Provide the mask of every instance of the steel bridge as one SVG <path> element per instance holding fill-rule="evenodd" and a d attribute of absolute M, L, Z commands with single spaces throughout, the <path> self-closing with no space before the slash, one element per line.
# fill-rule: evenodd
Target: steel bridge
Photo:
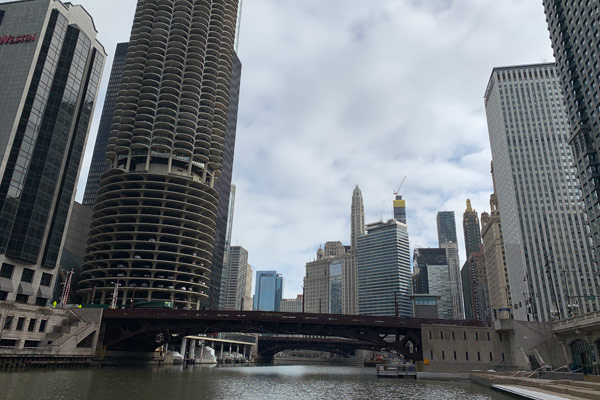
<path fill-rule="evenodd" d="M 421 324 L 442 324 L 464 326 L 486 326 L 484 322 L 478 321 L 423 319 L 349 315 L 247 311 L 210 311 L 155 309 L 116 309 L 103 311 L 101 339 L 107 350 L 134 351 L 152 351 L 161 346 L 183 336 L 198 334 L 233 332 L 332 337 L 354 340 L 357 349 L 369 342 L 373 349 L 392 352 L 414 361 L 422 361 Z"/>

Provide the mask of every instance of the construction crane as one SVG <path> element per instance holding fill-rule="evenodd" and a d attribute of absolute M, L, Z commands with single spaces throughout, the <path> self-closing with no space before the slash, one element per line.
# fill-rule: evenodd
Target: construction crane
<path fill-rule="evenodd" d="M 404 177 L 401 182 L 401 183 L 394 191 L 394 195 L 397 196 L 404 184 L 407 178 L 407 176 L 404 176 Z"/>

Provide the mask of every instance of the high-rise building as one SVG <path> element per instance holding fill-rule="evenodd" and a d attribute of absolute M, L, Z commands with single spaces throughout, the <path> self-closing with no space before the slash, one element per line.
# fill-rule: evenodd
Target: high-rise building
<path fill-rule="evenodd" d="M 590 1 L 543 0 L 556 62 L 556 78 L 561 85 L 563 102 L 567 116 L 567 140 L 571 147 L 574 158 L 569 166 L 576 169 L 579 184 L 580 198 L 584 201 L 585 221 L 591 229 L 588 234 L 592 255 L 597 266 L 600 253 L 600 172 L 599 168 L 600 134 L 600 109 L 598 109 L 598 100 L 600 96 L 600 86 L 598 82 L 599 67 L 597 61 L 600 57 L 600 50 L 597 37 L 600 33 L 598 26 L 598 2 Z M 596 286 L 600 286 L 600 277 L 596 276 Z"/>
<path fill-rule="evenodd" d="M 250 264 L 247 264 L 246 281 L 245 289 L 244 290 L 243 305 L 242 310 L 252 310 L 253 305 L 252 290 L 252 281 L 253 271 Z"/>
<path fill-rule="evenodd" d="M 494 187 L 494 192 L 490 197 L 490 213 L 483 212 L 481 216 L 482 228 L 483 249 L 486 268 L 491 314 L 493 320 L 500 319 L 510 319 L 512 306 L 509 281 L 508 276 L 500 216 L 497 197 L 495 187 L 496 187 L 492 162 L 491 170 Z"/>
<path fill-rule="evenodd" d="M 531 320 L 548 321 L 554 316 L 564 318 L 576 312 L 588 312 L 598 309 L 600 297 L 590 298 L 598 295 L 599 288 L 596 284 L 589 243 L 585 236 L 584 206 L 577 188 L 577 178 L 574 171 L 572 154 L 568 146 L 568 126 L 564 111 L 563 100 L 554 63 L 498 68 L 493 70 L 485 95 L 485 103 L 494 170 L 494 177 L 498 199 L 514 316 L 518 320 Z"/>
<path fill-rule="evenodd" d="M 283 285 L 283 276 L 275 271 L 256 271 L 256 278 L 253 311 L 280 311 L 280 304 L 282 299 Z"/>
<path fill-rule="evenodd" d="M 463 285 L 463 294 L 465 309 L 465 317 L 469 320 L 478 320 L 488 322 L 492 320 L 488 289 L 487 275 L 486 270 L 484 254 L 481 252 L 472 252 L 465 263 L 461 272 Z"/>
<path fill-rule="evenodd" d="M 396 195 L 395 199 L 393 202 L 393 207 L 394 219 L 400 222 L 405 224 L 407 223 L 406 216 L 406 201 L 400 195 Z"/>
<path fill-rule="evenodd" d="M 300 294 L 294 299 L 282 299 L 281 303 L 280 312 L 301 313 L 302 311 L 303 297 L 304 296 Z"/>
<path fill-rule="evenodd" d="M 446 249 L 449 272 L 449 278 L 453 310 L 453 319 L 464 319 L 464 310 L 463 293 L 457 238 L 454 211 L 440 211 L 437 215 L 437 226 L 439 247 Z"/>
<path fill-rule="evenodd" d="M 221 280 L 226 256 L 231 240 L 231 229 L 233 221 L 233 214 L 234 200 L 230 201 L 231 194 L 235 195 L 235 186 L 231 185 L 233 166 L 239 97 L 241 80 L 241 63 L 234 51 L 233 56 L 233 72 L 230 90 L 229 105 L 227 112 L 227 123 L 225 135 L 225 144 L 223 150 L 222 172 L 214 186 L 218 196 L 217 221 L 215 231 L 215 243 L 212 261 L 210 279 L 208 283 L 209 288 L 208 292 L 209 298 L 202 301 L 205 308 L 217 309 L 220 299 Z M 230 219 L 229 212 L 233 212 Z"/>
<path fill-rule="evenodd" d="M 339 242 L 326 242 L 324 249 L 320 247 L 317 253 L 317 258 L 313 261 L 306 263 L 306 272 L 304 280 L 304 292 L 305 312 L 316 313 L 324 313 L 341 314 L 343 310 L 342 281 L 342 273 L 345 263 L 348 259 L 346 252 L 346 248 Z"/>
<path fill-rule="evenodd" d="M 212 264 L 220 204 L 217 184 L 223 173 L 230 141 L 231 113 L 236 103 L 232 96 L 237 64 L 234 48 L 238 0 L 189 0 L 185 1 L 161 0 L 139 0 L 137 6 L 107 150 L 108 168 L 100 181 L 86 259 L 79 292 L 89 302 L 108 304 L 119 276 L 118 305 L 131 301 L 172 301 L 176 308 L 200 309 L 200 300 L 210 298 L 209 308 L 218 305 L 218 292 L 210 282 L 220 280 L 220 272 L 213 274 Z M 229 194 L 229 182 L 224 187 Z"/>
<path fill-rule="evenodd" d="M 364 208 L 362 193 L 357 184 L 353 191 L 351 207 L 351 230 L 350 251 L 345 257 L 345 261 L 343 264 L 342 281 L 343 303 L 343 313 L 353 315 L 358 314 L 357 275 L 357 258 L 356 254 L 357 244 L 357 238 L 365 233 Z"/>
<path fill-rule="evenodd" d="M 455 215 L 453 211 L 441 211 L 437 213 L 436 220 L 437 224 L 438 242 L 441 247 L 441 243 L 457 243 L 457 239 L 455 219 Z"/>
<path fill-rule="evenodd" d="M 471 253 L 479 251 L 479 247 L 481 244 L 481 236 L 479 220 L 477 211 L 472 208 L 470 199 L 466 199 L 466 209 L 463 215 L 463 229 L 465 241 L 466 258 L 468 259 Z"/>
<path fill-rule="evenodd" d="M 99 42 L 93 20 L 83 7 L 54 0 L 3 2 L 0 6 L 0 156 L 0 299 L 24 303 L 44 305 L 50 300 L 75 194 L 75 188 L 94 108 L 106 54 Z"/>
<path fill-rule="evenodd" d="M 94 209 L 100 179 L 103 173 L 108 169 L 108 165 L 106 161 L 106 154 L 113 117 L 117 102 L 118 93 L 125 64 L 125 60 L 129 43 L 117 43 L 107 89 L 93 153 L 89 171 L 82 204 L 90 208 Z"/>
<path fill-rule="evenodd" d="M 360 315 L 396 316 L 396 310 L 400 317 L 412 317 L 412 303 L 409 296 L 412 292 L 408 230 L 407 225 L 392 219 L 386 222 L 378 222 L 370 224 L 366 227 L 367 234 L 357 237 L 357 272 L 358 294 L 358 311 Z"/>
<path fill-rule="evenodd" d="M 437 314 L 440 319 L 454 319 L 452 297 L 450 288 L 449 269 L 446 250 L 441 248 L 416 248 L 414 252 L 413 260 L 414 272 L 412 279 L 413 293 L 418 296 L 429 295 L 434 296 L 426 299 L 430 301 L 434 299 L 437 305 Z M 420 298 L 415 297 L 415 303 Z"/>
<path fill-rule="evenodd" d="M 229 310 L 238 310 L 242 309 L 242 304 L 246 290 L 246 284 L 248 268 L 248 251 L 240 246 L 230 246 L 227 259 L 228 261 L 226 269 L 228 273 L 222 281 L 222 286 L 221 291 L 223 294 L 224 302 L 220 305 L 220 309 Z"/>

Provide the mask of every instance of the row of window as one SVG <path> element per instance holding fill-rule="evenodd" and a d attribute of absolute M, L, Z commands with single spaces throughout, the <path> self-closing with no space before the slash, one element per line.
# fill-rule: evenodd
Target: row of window
<path fill-rule="evenodd" d="M 34 318 L 30 318 L 28 322 L 26 317 L 18 317 L 15 325 L 15 316 L 11 315 L 6 315 L 0 326 L 2 326 L 2 332 L 11 330 L 20 331 L 24 331 L 27 325 L 27 332 L 36 332 L 44 333 L 46 330 L 48 319 L 43 319 L 39 320 L 39 326 L 38 323 L 38 319 Z M 2 316 L 0 314 L 0 321 L 2 320 Z"/>
<path fill-rule="evenodd" d="M 470 360 L 469 352 L 465 352 L 464 361 L 473 361 L 475 360 Z M 455 361 L 459 361 L 458 356 L 456 351 L 453 351 L 453 360 Z M 493 362 L 494 360 L 493 353 L 489 351 L 489 362 Z M 442 360 L 446 360 L 446 353 L 445 351 L 441 351 L 441 358 Z M 481 352 L 477 352 L 477 361 L 481 362 L 482 360 Z M 502 362 L 505 362 L 505 354 L 501 352 L 501 358 Z M 434 353 L 432 350 L 430 353 L 430 357 L 433 361 L 434 359 Z M 459 360 L 462 361 L 464 360 Z"/>
<path fill-rule="evenodd" d="M 0 270 L 0 277 L 3 278 L 12 279 L 15 267 L 16 266 L 6 263 L 2 263 Z M 34 278 L 35 273 L 34 269 L 24 268 L 21 277 L 21 282 L 32 283 Z M 52 279 L 52 275 L 48 273 L 43 273 L 40 281 L 40 285 L 50 287 Z"/>
<path fill-rule="evenodd" d="M 456 336 L 454 331 L 451 332 L 451 336 L 447 336 L 446 335 L 446 339 L 443 331 L 439 331 L 439 339 L 442 340 L 450 340 L 450 337 L 451 337 L 452 340 L 456 340 Z M 490 332 L 486 332 L 486 335 L 481 335 L 483 340 L 491 341 L 491 336 Z M 474 332 L 474 339 L 479 342 L 480 338 L 479 332 Z M 428 331 L 428 335 L 430 340 L 433 339 L 433 331 Z M 463 334 L 463 340 L 468 340 L 468 336 L 466 331 L 464 331 Z M 498 336 L 500 341 L 502 341 L 502 335 L 499 331 Z"/>

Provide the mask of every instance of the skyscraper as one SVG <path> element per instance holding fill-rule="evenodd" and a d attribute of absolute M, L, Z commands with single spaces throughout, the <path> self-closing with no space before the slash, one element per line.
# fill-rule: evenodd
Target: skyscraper
<path fill-rule="evenodd" d="M 45 305 L 50 298 L 65 238 L 67 221 L 72 208 L 75 190 L 106 54 L 102 46 L 96 39 L 97 33 L 91 16 L 80 6 L 55 0 L 7 2 L 0 4 L 0 72 L 0 172 L 0 299 L 32 304 Z"/>
<path fill-rule="evenodd" d="M 580 198 L 585 201 L 584 208 L 590 230 L 587 238 L 591 243 L 592 254 L 597 265 L 600 254 L 600 175 L 598 154 L 600 150 L 600 111 L 597 106 L 600 95 L 600 86 L 598 82 L 599 67 L 597 61 L 600 57 L 600 49 L 598 45 L 598 2 L 590 1 L 543 0 L 556 62 L 557 79 L 561 85 L 563 101 L 566 108 L 567 118 L 567 137 L 574 156 L 573 165 L 576 169 L 579 182 L 578 187 L 581 191 Z M 595 284 L 600 286 L 600 280 Z"/>
<path fill-rule="evenodd" d="M 464 311 L 463 292 L 461 276 L 455 220 L 454 211 L 440 211 L 437 215 L 437 224 L 439 247 L 446 249 L 448 263 L 450 288 L 451 292 L 453 309 L 453 317 L 458 320 L 464 318 Z"/>
<path fill-rule="evenodd" d="M 411 281 L 409 239 L 407 225 L 392 219 L 388 221 L 370 224 L 366 227 L 367 233 L 357 238 L 357 272 L 358 294 L 358 311 L 360 315 L 369 315 L 396 316 L 396 299 L 398 315 L 402 317 L 412 317 L 412 305 L 410 297 L 412 285 Z"/>
<path fill-rule="evenodd" d="M 394 202 L 393 200 L 393 205 L 394 219 L 395 219 L 400 222 L 406 224 L 406 202 L 400 195 L 396 195 Z"/>
<path fill-rule="evenodd" d="M 588 300 L 585 296 L 598 296 L 589 244 L 585 237 L 584 205 L 577 189 L 577 179 L 574 172 L 572 154 L 568 146 L 568 127 L 554 63 L 534 65 L 494 68 L 485 95 L 485 103 L 494 170 L 494 178 L 498 199 L 514 315 L 515 319 L 548 321 L 553 316 L 564 318 L 576 311 L 572 304 L 578 306 L 579 312 L 588 312 L 598 308 L 598 300 Z"/>
<path fill-rule="evenodd" d="M 173 302 L 176 308 L 199 309 L 201 300 L 211 295 L 210 279 L 220 280 L 220 273 L 213 274 L 212 264 L 220 203 L 219 199 L 218 182 L 224 171 L 230 139 L 231 113 L 236 104 L 232 97 L 232 88 L 238 68 L 234 48 L 238 0 L 140 0 L 137 4 L 132 31 L 107 150 L 108 169 L 101 178 L 79 294 L 86 297 L 87 302 L 108 304 L 118 279 L 118 304 L 126 304 L 130 301 L 164 300 Z"/>
<path fill-rule="evenodd" d="M 210 279 L 208 283 L 209 288 L 208 293 L 210 298 L 203 300 L 205 308 L 217 309 L 220 298 L 221 281 L 224 265 L 225 253 L 230 245 L 231 235 L 230 225 L 233 221 L 233 214 L 229 220 L 229 211 L 233 209 L 234 203 L 230 202 L 230 198 L 232 191 L 231 181 L 232 177 L 235 144 L 237 125 L 237 119 L 240 87 L 241 81 L 241 63 L 234 51 L 233 56 L 233 72 L 230 90 L 230 101 L 227 113 L 227 122 L 225 138 L 225 144 L 223 150 L 222 172 L 214 187 L 218 195 L 217 221 L 215 231 L 215 243 L 212 261 Z M 233 194 L 235 194 L 235 186 L 233 186 Z"/>
<path fill-rule="evenodd" d="M 438 240 L 440 247 L 442 243 L 457 243 L 457 236 L 456 231 L 455 216 L 453 211 L 441 211 L 437 213 L 436 221 L 437 225 Z"/>
<path fill-rule="evenodd" d="M 449 271 L 446 250 L 441 248 L 418 248 L 414 250 L 413 264 L 414 266 L 414 273 L 412 279 L 413 293 L 417 295 L 425 295 L 440 296 L 437 300 L 437 312 L 438 318 L 445 319 L 454 319 L 452 297 L 450 287 Z"/>
<path fill-rule="evenodd" d="M 488 322 L 492 320 L 491 315 L 486 268 L 484 254 L 481 252 L 472 252 L 465 263 L 461 272 L 463 284 L 463 295 L 465 307 L 465 313 L 466 319 L 479 320 Z"/>
<path fill-rule="evenodd" d="M 129 44 L 126 42 L 117 44 L 106 94 L 94 148 L 87 181 L 82 204 L 93 209 L 95 205 L 100 178 L 104 172 L 108 169 L 108 165 L 106 161 L 106 154 L 113 117 L 117 102 L 118 93 L 125 64 L 125 60 Z"/>
<path fill-rule="evenodd" d="M 256 279 L 254 300 L 253 307 L 253 311 L 280 311 L 280 304 L 282 299 L 283 283 L 283 276 L 275 271 L 256 271 Z"/>
<path fill-rule="evenodd" d="M 240 246 L 231 246 L 229 250 L 227 266 L 227 276 L 222 281 L 222 285 L 221 292 L 223 293 L 224 301 L 219 308 L 226 310 L 238 310 L 242 309 L 242 304 L 246 289 L 246 284 L 248 268 L 248 251 Z"/>
<path fill-rule="evenodd" d="M 470 199 L 466 199 L 466 209 L 463 215 L 463 227 L 465 242 L 466 256 L 467 260 L 471 253 L 479 251 L 479 247 L 481 244 L 481 236 L 479 220 L 478 215 L 476 210 L 472 209 L 471 203 Z"/>
<path fill-rule="evenodd" d="M 483 247 L 487 278 L 491 313 L 492 320 L 501 319 L 510 319 L 512 306 L 509 283 L 501 224 L 497 198 L 495 193 L 491 195 L 490 204 L 491 209 L 489 214 L 485 212 L 481 215 L 482 227 Z"/>
<path fill-rule="evenodd" d="M 346 248 L 339 242 L 326 242 L 324 249 L 320 247 L 317 253 L 317 258 L 313 261 L 306 263 L 306 272 L 304 280 L 304 292 L 305 312 L 316 313 L 326 313 L 341 314 L 343 310 L 342 281 L 342 272 L 344 264 L 347 259 L 346 254 Z"/>
<path fill-rule="evenodd" d="M 345 256 L 346 260 L 343 265 L 343 278 L 342 282 L 343 302 L 343 314 L 358 314 L 357 277 L 357 258 L 356 254 L 357 244 L 357 238 L 365 233 L 364 209 L 362 193 L 357 184 L 353 191 L 351 207 L 351 231 L 350 252 Z"/>

